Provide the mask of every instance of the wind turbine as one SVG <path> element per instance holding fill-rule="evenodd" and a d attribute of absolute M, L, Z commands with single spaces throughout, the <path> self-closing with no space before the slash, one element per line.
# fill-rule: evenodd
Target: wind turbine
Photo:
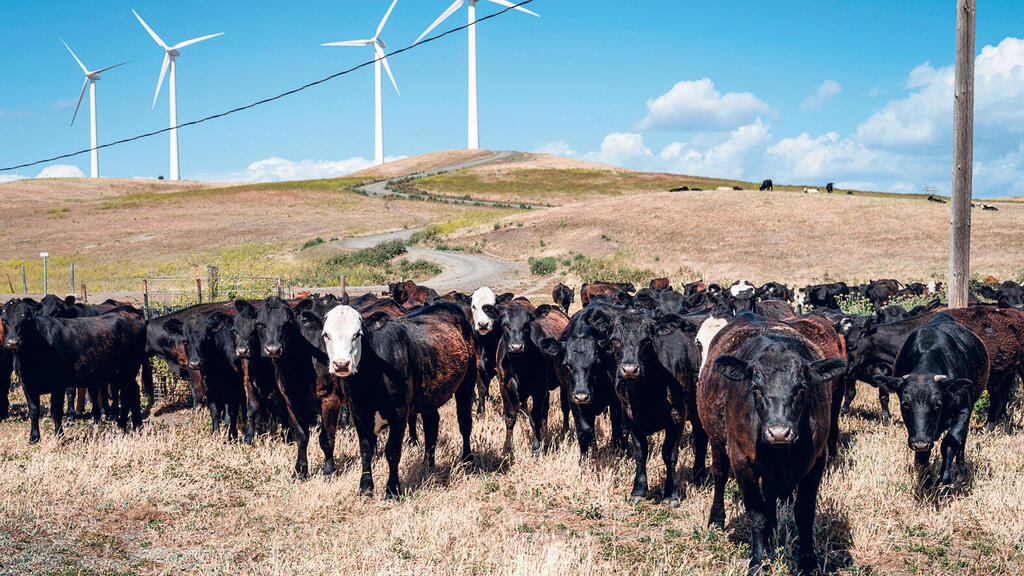
<path fill-rule="evenodd" d="M 461 7 L 464 3 L 468 3 L 468 142 L 468 149 L 479 149 L 479 133 L 477 83 L 476 34 L 476 5 L 479 0 L 455 0 L 420 36 L 414 44 L 419 42 L 436 27 Z M 507 0 L 487 0 L 493 3 L 508 7 L 512 7 L 516 10 L 538 17 L 540 15 L 515 4 Z"/>
<path fill-rule="evenodd" d="M 373 45 L 375 60 L 375 165 L 384 164 L 383 139 L 383 123 L 381 65 L 383 65 L 396 91 L 400 96 L 400 92 L 384 53 L 385 43 L 380 38 L 380 34 L 397 2 L 394 0 L 377 27 L 374 37 L 369 39 L 325 43 L 321 46 L 360 46 Z"/>
<path fill-rule="evenodd" d="M 125 62 L 90 72 L 62 38 L 61 41 L 86 75 L 71 123 L 72 126 L 75 120 L 87 86 L 89 87 L 90 95 L 91 127 L 91 178 L 99 178 L 98 163 L 98 149 L 97 120 L 96 81 L 100 79 L 100 74 L 104 72 L 127 63 Z"/>
<path fill-rule="evenodd" d="M 180 56 L 179 49 L 224 34 L 218 33 L 204 36 L 185 41 L 169 47 L 141 17 L 133 8 L 133 13 L 155 42 L 164 49 L 165 54 L 152 106 L 154 109 L 165 75 L 170 67 L 169 88 L 170 112 L 170 180 L 179 180 L 178 140 L 177 135 L 176 82 L 176 58 Z"/>

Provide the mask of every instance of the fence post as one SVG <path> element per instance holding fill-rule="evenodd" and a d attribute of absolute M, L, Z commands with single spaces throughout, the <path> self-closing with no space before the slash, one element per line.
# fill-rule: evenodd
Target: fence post
<path fill-rule="evenodd" d="M 9 272 L 5 272 L 7 276 L 7 278 L 9 282 L 10 291 L 12 295 L 15 293 L 13 285 L 13 283 L 10 277 Z"/>
<path fill-rule="evenodd" d="M 74 294 L 75 290 L 75 264 L 73 261 L 71 264 L 71 285 L 70 283 L 71 289 L 69 293 Z"/>
<path fill-rule="evenodd" d="M 81 285 L 82 300 L 84 304 L 88 302 L 88 296 L 87 287 L 84 281 Z"/>
<path fill-rule="evenodd" d="M 219 269 L 217 266 L 207 265 L 209 299 L 212 303 L 219 299 Z"/>
<path fill-rule="evenodd" d="M 341 273 L 340 278 L 340 288 L 341 292 L 340 297 L 344 297 L 344 296 L 346 292 L 346 282 L 345 275 Z"/>
<path fill-rule="evenodd" d="M 41 252 L 40 256 L 43 262 L 43 294 L 44 296 L 48 294 L 47 275 L 47 262 L 48 252 Z"/>
<path fill-rule="evenodd" d="M 21 265 L 21 269 L 23 284 L 23 293 L 27 295 L 27 281 L 25 268 L 24 264 Z"/>
<path fill-rule="evenodd" d="M 282 283 L 280 278 L 278 278 L 277 281 L 277 292 L 278 298 L 282 298 L 283 294 L 282 289 Z"/>
<path fill-rule="evenodd" d="M 202 292 L 202 286 L 201 279 L 199 273 L 199 266 L 195 264 L 195 273 L 197 293 L 198 303 L 201 304 L 203 303 Z"/>
<path fill-rule="evenodd" d="M 149 302 L 148 285 L 148 280 L 143 278 L 143 296 L 144 314 L 147 320 L 151 319 L 151 314 Z"/>

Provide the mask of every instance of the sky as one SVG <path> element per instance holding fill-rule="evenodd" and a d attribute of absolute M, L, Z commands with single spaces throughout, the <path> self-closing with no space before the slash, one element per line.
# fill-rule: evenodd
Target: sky
<path fill-rule="evenodd" d="M 481 146 L 490 149 L 540 151 L 637 169 L 775 182 L 917 192 L 929 186 L 944 194 L 950 189 L 955 3 L 897 0 L 796 2 L 653 0 L 641 3 L 604 0 L 535 0 L 527 6 L 542 17 L 511 12 L 478 25 Z M 153 108 L 153 98 L 163 53 L 130 12 L 134 7 L 168 44 L 221 31 L 225 35 L 182 49 L 178 64 L 178 121 L 197 119 L 288 90 L 371 59 L 370 47 L 321 47 L 320 43 L 371 37 L 390 0 L 278 2 L 250 1 L 241 10 L 234 1 L 94 2 L 2 2 L 0 16 L 0 167 L 18 164 L 89 147 L 88 94 L 74 126 L 70 122 L 84 77 L 59 40 L 66 40 L 90 70 L 128 60 L 129 64 L 103 74 L 97 85 L 101 144 L 168 126 L 167 82 Z M 215 181 L 263 181 L 334 176 L 368 166 L 373 155 L 373 67 L 367 67 L 284 99 L 179 132 L 182 178 Z M 974 192 L 977 197 L 1024 194 L 1024 3 L 1005 0 L 980 4 L 977 12 Z M 460 32 L 389 59 L 402 95 L 384 84 L 385 154 L 389 159 L 466 146 L 466 33 Z M 164 134 L 100 151 L 101 176 L 155 177 L 168 174 L 168 136 Z M 381 36 L 393 50 L 410 44 L 450 4 L 449 0 L 400 0 Z M 0 177 L 75 176 L 90 170 L 88 153 Z M 466 23 L 464 7 L 436 30 L 445 30 Z M 502 7 L 480 0 L 478 18 Z"/>

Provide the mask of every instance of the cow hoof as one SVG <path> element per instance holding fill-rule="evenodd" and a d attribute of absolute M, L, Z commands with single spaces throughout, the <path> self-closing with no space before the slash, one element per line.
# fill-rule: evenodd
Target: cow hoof
<path fill-rule="evenodd" d="M 889 415 L 885 414 L 882 415 L 882 419 L 881 421 L 883 426 L 889 426 L 891 422 L 890 417 Z"/>
<path fill-rule="evenodd" d="M 816 572 L 818 568 L 818 560 L 815 554 L 809 554 L 811 555 L 801 556 L 801 557 L 798 563 L 798 570 L 801 575 L 810 575 Z"/>
<path fill-rule="evenodd" d="M 473 463 L 475 459 L 473 454 L 468 452 L 463 454 L 461 458 L 461 462 L 464 464 L 471 464 Z"/>
<path fill-rule="evenodd" d="M 308 479 L 309 475 L 307 470 L 295 470 L 292 474 L 291 479 L 298 481 L 302 481 Z"/>
<path fill-rule="evenodd" d="M 393 488 L 387 488 L 385 495 L 385 500 L 400 500 L 401 496 L 399 487 Z"/>
<path fill-rule="evenodd" d="M 713 515 L 709 517 L 708 526 L 710 528 L 716 528 L 724 531 L 725 519 L 724 513 L 720 515 Z"/>
<path fill-rule="evenodd" d="M 985 432 L 989 433 L 994 431 L 996 424 L 995 422 L 987 422 L 984 428 Z"/>
<path fill-rule="evenodd" d="M 677 496 L 671 498 L 667 498 L 663 500 L 663 504 L 672 508 L 680 508 L 680 501 Z"/>
<path fill-rule="evenodd" d="M 336 467 L 332 461 L 326 461 L 323 467 L 323 473 L 325 477 L 329 477 L 334 475 L 336 471 Z"/>

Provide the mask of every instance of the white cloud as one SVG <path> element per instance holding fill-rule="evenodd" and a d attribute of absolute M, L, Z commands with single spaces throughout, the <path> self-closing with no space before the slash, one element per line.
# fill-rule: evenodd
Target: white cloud
<path fill-rule="evenodd" d="M 7 182 L 10 182 L 27 178 L 19 174 L 0 174 L 0 184 Z"/>
<path fill-rule="evenodd" d="M 84 177 L 84 174 L 80 168 L 74 165 L 58 164 L 44 167 L 36 177 L 39 178 L 79 178 Z"/>
<path fill-rule="evenodd" d="M 652 151 L 644 145 L 644 136 L 640 133 L 610 133 L 603 139 L 600 152 L 587 154 L 587 159 L 598 162 L 621 166 L 628 165 L 634 165 L 638 161 L 653 157 Z"/>
<path fill-rule="evenodd" d="M 60 99 L 53 104 L 51 108 L 54 110 L 66 109 L 74 106 L 77 100 L 71 99 Z"/>
<path fill-rule="evenodd" d="M 770 141 L 769 127 L 759 117 L 754 123 L 740 127 L 730 133 L 727 138 L 702 147 L 698 139 L 687 143 L 674 142 L 663 149 L 659 157 L 665 164 L 666 169 L 694 175 L 710 175 L 733 178 L 752 177 L 751 169 L 758 165 L 766 147 Z"/>
<path fill-rule="evenodd" d="M 374 161 L 359 157 L 340 160 L 317 160 L 309 159 L 294 161 L 276 157 L 271 157 L 250 163 L 245 170 L 230 172 L 198 175 L 197 179 L 204 181 L 233 182 L 267 182 L 317 179 L 337 177 L 372 167 Z M 388 162 L 404 158 L 404 156 L 384 158 Z"/>
<path fill-rule="evenodd" d="M 566 141 L 556 141 L 547 143 L 535 149 L 534 152 L 537 153 L 549 154 L 561 156 L 575 156 L 576 153 Z"/>
<path fill-rule="evenodd" d="M 800 111 L 806 111 L 818 108 L 824 103 L 841 92 L 841 86 L 836 80 L 828 79 L 818 86 L 815 92 L 811 95 L 804 99 L 800 106 Z"/>
<path fill-rule="evenodd" d="M 708 78 L 693 81 L 680 81 L 670 91 L 647 102 L 648 115 L 636 125 L 638 130 L 660 131 L 730 130 L 750 123 L 759 117 L 769 116 L 774 113 L 769 105 L 749 92 L 738 93 L 734 92 L 723 94 L 715 89 L 712 81 Z"/>

